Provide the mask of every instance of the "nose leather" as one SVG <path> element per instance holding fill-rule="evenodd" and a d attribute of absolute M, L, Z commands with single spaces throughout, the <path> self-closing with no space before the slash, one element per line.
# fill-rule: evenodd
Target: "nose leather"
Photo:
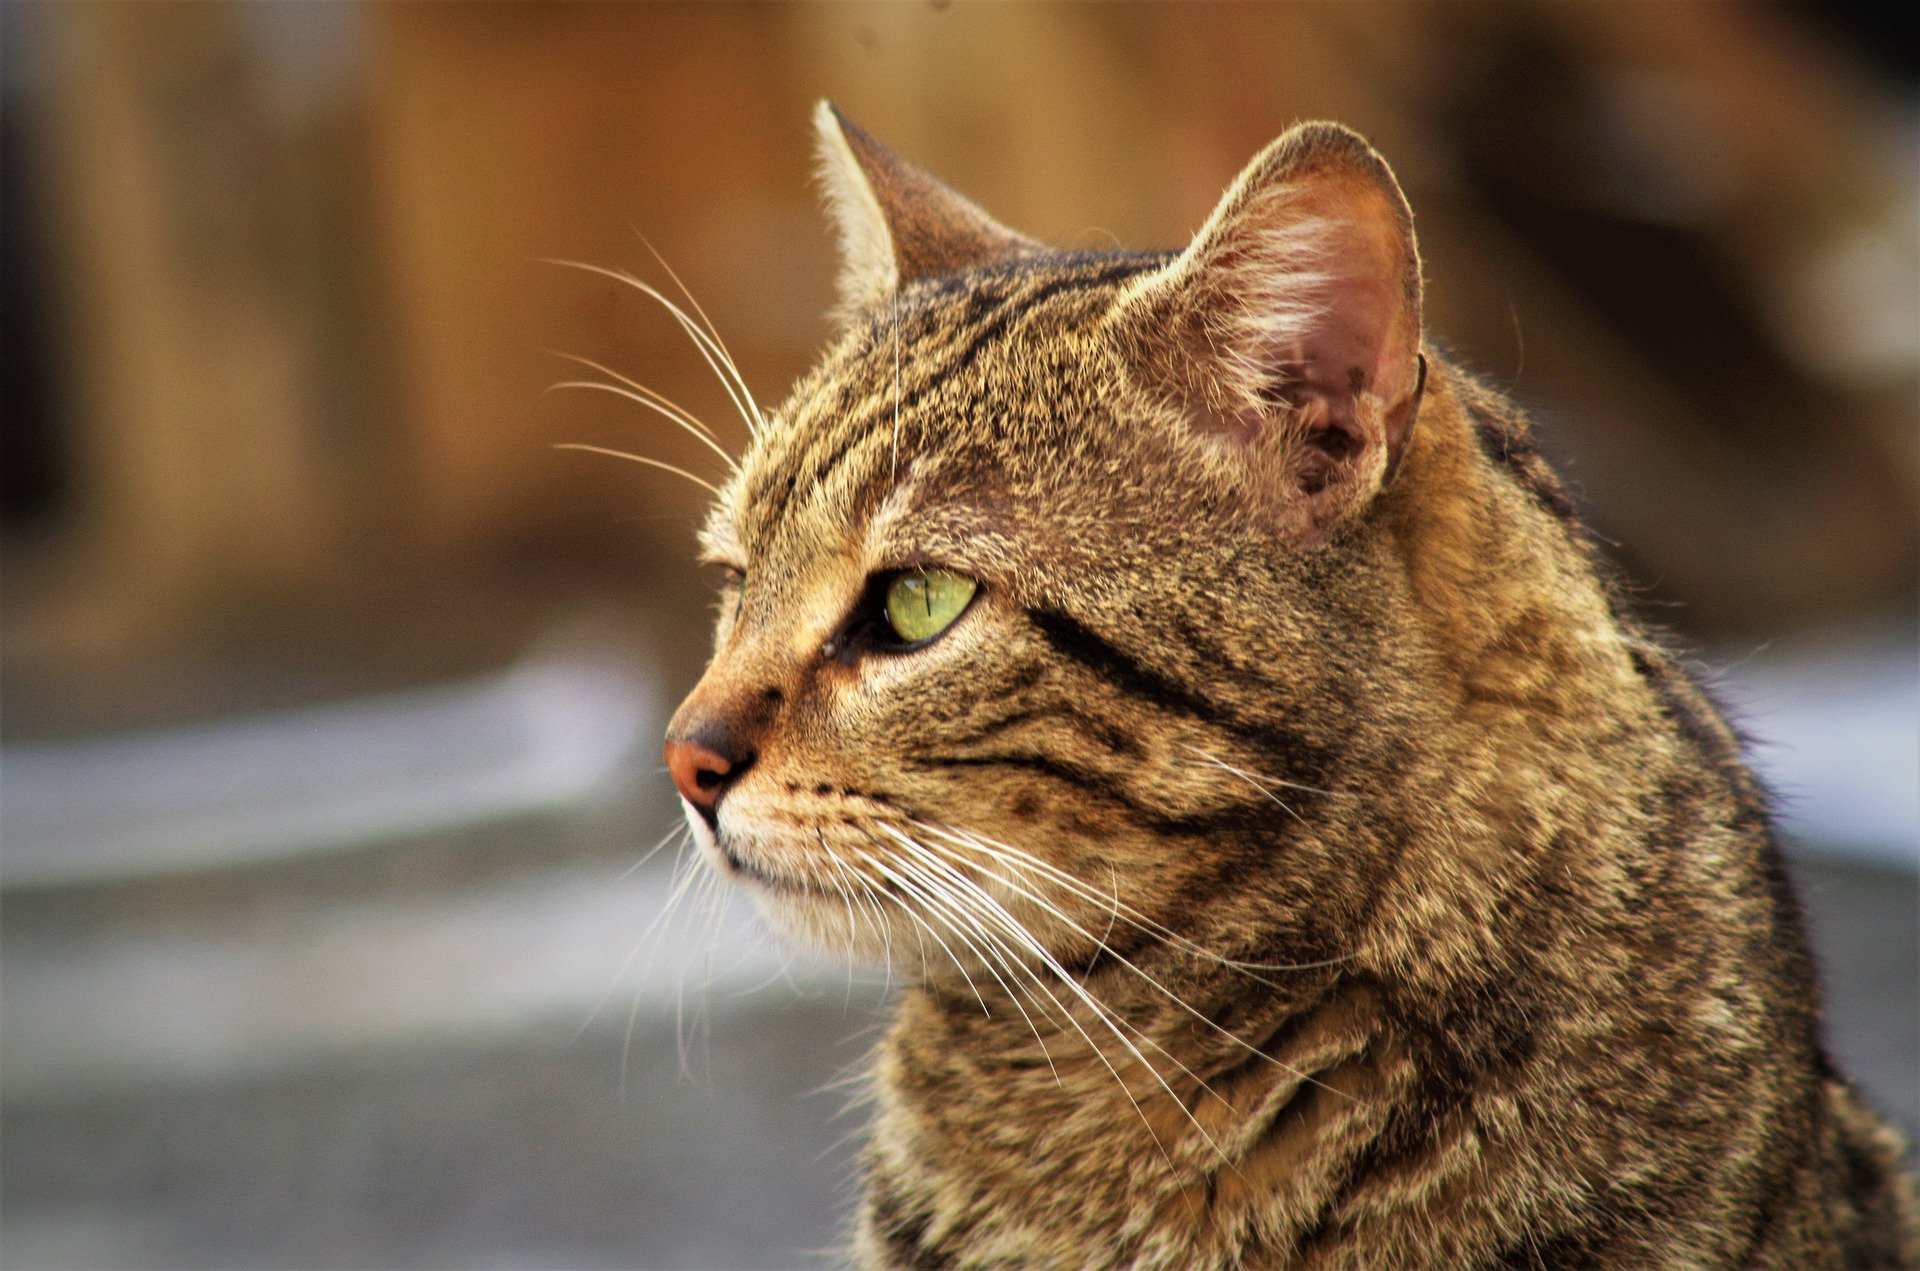
<path fill-rule="evenodd" d="M 714 808 L 734 767 L 727 760 L 698 743 L 683 741 L 668 741 L 665 746 L 665 757 L 672 778 L 680 794 L 688 802 L 705 812 Z"/>
<path fill-rule="evenodd" d="M 670 774 L 680 795 L 711 822 L 723 794 L 752 762 L 754 756 L 734 743 L 726 730 L 706 729 L 689 736 L 670 738 L 665 744 L 664 755 Z"/>

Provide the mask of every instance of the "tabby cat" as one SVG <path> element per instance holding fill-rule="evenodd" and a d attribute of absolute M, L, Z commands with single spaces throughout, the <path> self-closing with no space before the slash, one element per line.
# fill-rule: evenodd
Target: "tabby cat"
<path fill-rule="evenodd" d="M 821 106 L 823 176 L 844 249 L 839 332 L 823 361 L 768 415 L 720 493 L 702 542 L 727 579 L 711 667 L 672 720 L 666 754 L 701 849 L 793 938 L 905 969 L 907 983 L 876 1063 L 877 1104 L 855 1246 L 865 1266 L 927 1268 L 1913 1267 L 1920 1261 L 1913 1194 L 1895 1143 L 1824 1054 L 1808 952 L 1759 789 L 1730 730 L 1663 643 L 1627 613 L 1516 409 L 1423 342 L 1421 273 L 1409 211 L 1389 169 L 1361 137 L 1332 123 L 1299 125 L 1252 161 L 1184 252 L 1055 251 L 1006 227 Z"/>

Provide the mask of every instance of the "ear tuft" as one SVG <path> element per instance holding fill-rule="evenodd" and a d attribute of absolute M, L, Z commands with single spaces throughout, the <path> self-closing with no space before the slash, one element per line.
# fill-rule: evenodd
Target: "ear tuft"
<path fill-rule="evenodd" d="M 841 244 L 840 302 L 843 318 L 880 304 L 899 287 L 921 279 L 953 274 L 1045 250 L 1043 245 L 1000 224 L 974 204 L 878 142 L 822 100 L 815 109 L 820 179 Z"/>
<path fill-rule="evenodd" d="M 1338 124 L 1299 125 L 1266 149 L 1240 174 L 1184 254 L 1136 288 L 1125 313 L 1148 380 L 1169 391 L 1196 429 L 1263 453 L 1262 466 L 1282 471 L 1284 509 L 1309 538 L 1321 536 L 1376 491 L 1397 465 L 1413 423 L 1421 388 L 1421 282 L 1410 212 L 1388 167 L 1361 137 Z"/>

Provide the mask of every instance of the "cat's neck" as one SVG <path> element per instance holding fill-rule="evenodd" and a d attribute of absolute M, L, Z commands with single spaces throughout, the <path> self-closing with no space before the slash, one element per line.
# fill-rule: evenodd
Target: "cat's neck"
<path fill-rule="evenodd" d="M 1425 402 L 1397 481 L 1382 497 L 1374 530 L 1400 564 L 1419 637 L 1432 655 L 1424 682 L 1405 685 L 1411 691 L 1456 693 L 1467 724 L 1494 722 L 1503 736 L 1564 721 L 1639 690 L 1630 654 L 1635 632 L 1597 576 L 1600 567 L 1565 492 L 1533 449 L 1530 431 L 1509 404 L 1435 356 Z M 1469 726 L 1456 730 L 1466 740 L 1484 733 Z"/>
<path fill-rule="evenodd" d="M 1323 1151 L 1330 1138 L 1358 1142 L 1372 1136 L 1384 1103 L 1409 1079 L 1407 1060 L 1384 1031 L 1380 994 L 1366 979 L 1326 967 L 1292 972 L 1181 968 L 1166 957 L 1140 959 L 1137 972 L 1109 964 L 1076 990 L 1056 982 L 1019 1010 L 998 986 L 980 996 L 944 987 L 908 990 L 880 1057 L 881 1113 L 872 1151 L 867 1238 L 925 1239 L 917 1225 L 992 1224 L 1015 1262 L 1047 1263 L 1049 1250 L 1141 1241 L 1135 1257 L 1149 1261 L 1146 1241 L 1173 1240 L 1195 1258 L 1226 1238 L 1217 1218 L 1257 1195 L 1270 1223 L 1290 1215 L 1307 1227 L 1346 1159 Z M 1289 1179 L 1276 1204 L 1272 1180 Z"/>

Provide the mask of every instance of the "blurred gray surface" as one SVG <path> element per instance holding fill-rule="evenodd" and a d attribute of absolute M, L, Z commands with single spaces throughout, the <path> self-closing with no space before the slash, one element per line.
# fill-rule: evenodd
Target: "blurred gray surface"
<path fill-rule="evenodd" d="M 136 1090 L 71 1102 L 35 1099 L 6 1106 L 6 1263 L 11 1267 L 794 1267 L 822 1264 L 809 1251 L 831 1248 L 848 1197 L 855 1118 L 837 1117 L 848 1096 L 825 1087 L 861 1054 L 859 1019 L 834 1005 L 768 1002 L 725 1014 L 691 1050 L 687 1072 L 670 1029 L 636 1033 L 622 1079 L 621 1030 L 533 1038 L 498 1048 L 366 1054 L 268 1080 Z"/>
<path fill-rule="evenodd" d="M 1909 1140 L 1909 1159 L 1920 1127 L 1920 878 L 1897 868 L 1847 864 L 1826 856 L 1802 856 L 1793 861 L 1793 873 L 1805 907 L 1826 996 L 1827 1040 L 1842 1069 L 1859 1082 L 1874 1106 L 1899 1124 Z"/>
<path fill-rule="evenodd" d="M 1817 853 L 1920 870 L 1920 656 L 1905 629 L 1863 629 L 1804 645 L 1716 659 L 1726 670 L 1706 672 L 1705 680 L 1747 738 L 1747 757 L 1775 797 L 1776 822 L 1802 854 Z"/>
<path fill-rule="evenodd" d="M 197 725 L 75 741 L 9 746 L 5 756 L 7 798 L 0 802 L 0 835 L 7 847 L 0 869 L 8 887 L 103 882 L 304 857 L 579 806 L 633 765 L 636 752 L 655 748 L 660 712 L 652 679 L 610 658 L 582 656 L 577 648 L 526 659 L 506 670 L 468 680 Z"/>
<path fill-rule="evenodd" d="M 70 1095 L 47 1089 L 5 1096 L 0 1188 L 5 1207 L 4 1261 L 14 1267 L 810 1267 L 835 1243 L 852 1195 L 849 1170 L 863 1113 L 842 1114 L 854 1089 L 830 1086 L 864 1054 L 880 1012 L 878 990 L 816 971 L 756 986 L 731 973 L 687 986 L 682 1011 L 636 1015 L 622 1079 L 628 1002 L 614 1000 L 582 1033 L 559 1023 L 463 1041 L 337 1047 L 301 1063 L 279 1054 L 253 1074 L 232 1067 L 196 1081 L 184 1066 L 153 1082 L 110 1072 Z M 1796 864 L 1829 984 L 1833 1048 L 1876 1103 L 1912 1130 L 1920 1120 L 1920 889 L 1910 873 L 1810 857 Z M 35 918 L 15 904 L 9 938 Z M 703 939 L 695 922 L 672 940 Z"/>

